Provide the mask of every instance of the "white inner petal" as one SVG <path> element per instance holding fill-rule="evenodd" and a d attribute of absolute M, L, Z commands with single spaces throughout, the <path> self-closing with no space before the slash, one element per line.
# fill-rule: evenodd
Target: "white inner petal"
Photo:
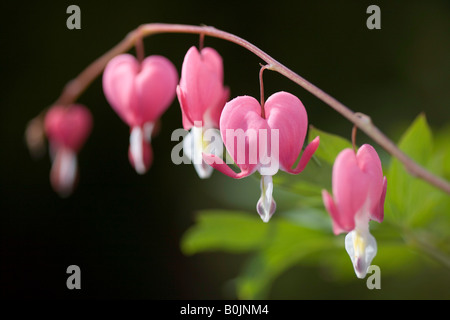
<path fill-rule="evenodd" d="M 276 209 L 276 204 L 272 196 L 273 190 L 273 185 L 272 176 L 268 175 L 269 176 L 263 175 L 261 177 L 261 185 L 260 183 L 261 191 L 261 196 L 257 204 L 257 211 L 261 217 L 264 222 L 268 222 Z"/>
<path fill-rule="evenodd" d="M 347 234 L 345 238 L 345 246 L 353 264 L 355 272 L 358 278 L 364 278 L 371 263 L 377 252 L 377 246 L 375 238 L 369 232 L 368 228 L 362 230 L 356 229 Z"/>
<path fill-rule="evenodd" d="M 76 177 L 77 171 L 77 158 L 75 153 L 68 149 L 64 148 L 58 151 L 57 155 L 53 164 L 52 170 L 59 170 L 55 174 L 57 181 L 57 190 L 60 195 L 64 197 L 69 195 L 72 192 Z"/>
<path fill-rule="evenodd" d="M 198 175 L 201 179 L 209 178 L 213 172 L 213 168 L 204 161 L 202 154 L 212 154 L 222 158 L 223 148 L 223 144 L 219 130 L 210 128 L 204 131 L 202 127 L 194 126 L 187 135 L 183 138 L 183 153 L 191 160 Z"/>
<path fill-rule="evenodd" d="M 147 171 L 146 170 L 144 163 L 143 154 L 143 137 L 144 139 L 143 131 L 140 127 L 136 126 L 137 127 L 133 127 L 130 136 L 130 150 L 134 164 L 135 169 L 139 174 L 143 174 Z"/>
<path fill-rule="evenodd" d="M 194 148 L 194 144 L 192 130 L 190 130 L 187 135 L 183 138 L 183 152 L 190 161 L 192 160 L 192 156 L 194 152 L 193 150 Z"/>

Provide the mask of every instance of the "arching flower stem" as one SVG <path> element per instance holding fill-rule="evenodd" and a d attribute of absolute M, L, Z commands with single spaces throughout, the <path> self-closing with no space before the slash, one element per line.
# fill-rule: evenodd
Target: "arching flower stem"
<path fill-rule="evenodd" d="M 390 154 L 401 162 L 409 173 L 414 176 L 424 180 L 450 194 L 450 183 L 440 177 L 436 176 L 418 164 L 403 152 L 385 135 L 374 125 L 369 116 L 362 116 L 356 113 L 334 98 L 285 66 L 251 43 L 233 34 L 208 26 L 197 26 L 176 24 L 152 23 L 142 25 L 128 34 L 123 40 L 92 63 L 65 86 L 61 94 L 54 104 L 59 105 L 67 105 L 75 102 L 78 98 L 86 89 L 102 72 L 108 62 L 114 57 L 129 50 L 136 42 L 138 38 L 163 33 L 177 33 L 198 34 L 222 39 L 236 44 L 243 47 L 265 61 L 267 69 L 280 73 L 312 94 L 335 110 L 357 126 Z"/>

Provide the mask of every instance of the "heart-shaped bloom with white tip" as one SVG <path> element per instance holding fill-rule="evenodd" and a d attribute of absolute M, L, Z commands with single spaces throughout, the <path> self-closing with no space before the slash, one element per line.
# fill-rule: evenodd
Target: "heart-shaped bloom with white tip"
<path fill-rule="evenodd" d="M 212 155 L 204 154 L 204 160 L 216 169 L 229 176 L 237 179 L 246 177 L 257 171 L 261 174 L 261 197 L 257 204 L 257 210 L 264 222 L 268 222 L 277 207 L 272 197 L 273 187 L 272 176 L 277 173 L 279 169 L 292 174 L 297 174 L 303 171 L 319 144 L 319 137 L 315 138 L 305 149 L 297 166 L 292 168 L 302 150 L 307 131 L 308 123 L 306 110 L 300 100 L 292 94 L 285 92 L 277 92 L 268 98 L 264 105 L 265 117 L 262 117 L 261 106 L 257 100 L 249 96 L 240 96 L 228 102 L 225 106 L 220 119 L 220 132 L 228 153 L 232 159 L 226 163 L 234 163 L 240 168 L 241 172 L 236 173 L 219 157 Z"/>
<path fill-rule="evenodd" d="M 374 220 L 381 223 L 384 217 L 384 203 L 387 185 L 387 181 L 383 174 L 381 162 L 376 151 L 372 146 L 366 144 L 361 146 L 356 154 L 352 149 L 344 149 L 337 157 L 333 166 L 332 177 L 333 198 L 325 189 L 322 193 L 325 207 L 332 217 L 333 225 L 333 230 L 336 235 L 344 232 L 348 233 L 345 239 L 345 247 L 352 261 L 356 275 L 360 278 L 364 278 L 371 263 L 377 252 L 377 247 L 375 239 L 369 232 L 369 221 Z"/>
<path fill-rule="evenodd" d="M 223 85 L 223 63 L 222 58 L 217 51 L 212 48 L 206 47 L 199 51 L 193 46 L 188 51 L 185 56 L 182 67 L 180 82 L 177 88 L 177 94 L 182 113 L 183 126 L 185 130 L 189 130 L 189 132 L 183 141 L 183 146 L 184 154 L 192 161 L 196 171 L 200 178 L 204 179 L 210 177 L 214 169 L 202 160 L 202 154 L 210 144 L 207 136 L 212 134 L 216 140 L 217 144 L 223 144 L 217 140 L 220 139 L 220 134 L 215 132 L 219 127 L 220 115 L 229 96 L 229 89 Z M 223 149 L 219 148 L 215 148 L 215 155 L 221 158 Z"/>
<path fill-rule="evenodd" d="M 92 128 L 92 116 L 89 110 L 82 105 L 76 104 L 67 107 L 63 106 L 52 106 L 46 114 L 44 124 L 45 132 L 48 138 L 50 146 L 50 152 L 52 160 L 52 166 L 50 174 L 50 179 L 52 186 L 61 196 L 65 197 L 71 194 L 74 188 L 78 174 L 77 155 L 90 133 Z"/>
<path fill-rule="evenodd" d="M 155 123 L 170 105 L 174 98 L 179 75 L 174 65 L 165 57 L 156 55 L 150 56 L 140 62 L 130 54 L 121 54 L 110 60 L 103 73 L 103 88 L 106 99 L 122 120 L 131 128 L 130 137 L 129 158 L 132 165 L 138 173 L 143 174 L 148 170 L 152 162 L 151 137 Z"/>

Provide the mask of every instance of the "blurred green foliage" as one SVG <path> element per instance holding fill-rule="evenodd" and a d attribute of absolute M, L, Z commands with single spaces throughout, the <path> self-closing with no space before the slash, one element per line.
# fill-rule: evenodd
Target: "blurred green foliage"
<path fill-rule="evenodd" d="M 330 219 L 323 206 L 321 194 L 322 189 L 331 189 L 331 175 L 332 165 L 338 153 L 344 149 L 353 147 L 351 142 L 341 137 L 310 127 L 309 141 L 319 135 L 321 140 L 320 146 L 304 172 L 297 176 L 279 172 L 274 178 L 274 186 L 296 196 L 288 198 L 291 203 L 282 205 L 287 209 L 276 213 L 269 223 L 264 224 L 256 213 L 227 210 L 205 210 L 198 213 L 196 222 L 184 235 L 181 242 L 182 251 L 188 255 L 204 252 L 221 251 L 234 254 L 247 253 L 243 267 L 234 280 L 236 296 L 241 299 L 263 299 L 268 297 L 275 281 L 284 273 L 295 265 L 325 269 L 330 278 L 337 282 L 360 281 L 355 275 L 349 258 L 344 247 L 344 235 L 335 236 L 332 232 Z M 385 207 L 385 218 L 382 224 L 371 222 L 371 231 L 378 243 L 378 253 L 373 262 L 381 268 L 382 276 L 406 274 L 410 277 L 430 269 L 445 272 L 447 277 L 450 266 L 450 243 L 449 239 L 450 219 L 450 197 L 442 191 L 407 173 L 402 164 L 395 158 L 388 163 L 383 163 L 388 185 Z M 419 115 L 402 136 L 398 145 L 406 154 L 431 171 L 448 179 L 450 175 L 450 128 L 443 129 L 434 138 L 424 115 Z M 450 293 L 444 286 L 445 298 L 450 298 Z"/>

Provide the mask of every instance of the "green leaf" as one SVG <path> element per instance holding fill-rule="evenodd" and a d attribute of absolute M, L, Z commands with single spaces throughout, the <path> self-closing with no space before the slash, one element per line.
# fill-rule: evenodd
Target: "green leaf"
<path fill-rule="evenodd" d="M 304 171 L 297 175 L 290 174 L 280 171 L 275 175 L 273 177 L 273 183 L 293 193 L 311 197 L 311 196 L 320 197 L 321 200 L 321 193 L 322 189 L 331 187 L 331 165 L 325 162 L 319 163 L 311 159 Z"/>
<path fill-rule="evenodd" d="M 321 231 L 293 224 L 287 220 L 280 218 L 270 222 L 270 232 L 268 235 L 267 245 L 262 248 L 249 260 L 241 275 L 237 279 L 237 285 L 238 297 L 241 299 L 262 299 L 266 298 L 272 283 L 283 272 L 309 255 L 334 245 L 331 239 L 331 233 L 325 233 Z"/>
<path fill-rule="evenodd" d="M 393 218 L 402 225 L 421 225 L 432 218 L 433 209 L 438 205 L 442 195 L 440 191 L 422 180 L 411 176 L 397 159 L 393 158 L 387 175 L 388 187 L 386 198 L 386 204 L 387 216 Z M 415 120 L 402 137 L 398 145 L 401 150 L 422 166 L 429 168 L 433 160 L 432 156 L 433 152 L 433 140 L 431 131 L 426 121 L 425 115 L 421 114 Z"/>
<path fill-rule="evenodd" d="M 248 251 L 260 247 L 264 241 L 268 230 L 268 224 L 262 222 L 257 213 L 251 215 L 247 213 L 243 212 L 220 210 L 201 211 L 198 215 L 196 224 L 186 231 L 181 241 L 181 248 L 184 254 L 189 255 L 205 251 L 222 250 L 235 253 Z"/>
<path fill-rule="evenodd" d="M 315 156 L 333 166 L 333 164 L 338 154 L 343 150 L 347 148 L 352 148 L 352 144 L 350 141 L 343 138 L 337 135 L 325 132 L 314 127 L 310 125 L 309 134 L 309 142 L 311 142 L 316 136 L 320 136 L 320 143 L 318 148 L 315 153 Z"/>
<path fill-rule="evenodd" d="M 450 125 L 447 126 L 440 130 L 436 136 L 434 141 L 435 149 L 436 156 L 440 158 L 442 167 L 441 169 L 443 177 L 450 180 Z"/>

